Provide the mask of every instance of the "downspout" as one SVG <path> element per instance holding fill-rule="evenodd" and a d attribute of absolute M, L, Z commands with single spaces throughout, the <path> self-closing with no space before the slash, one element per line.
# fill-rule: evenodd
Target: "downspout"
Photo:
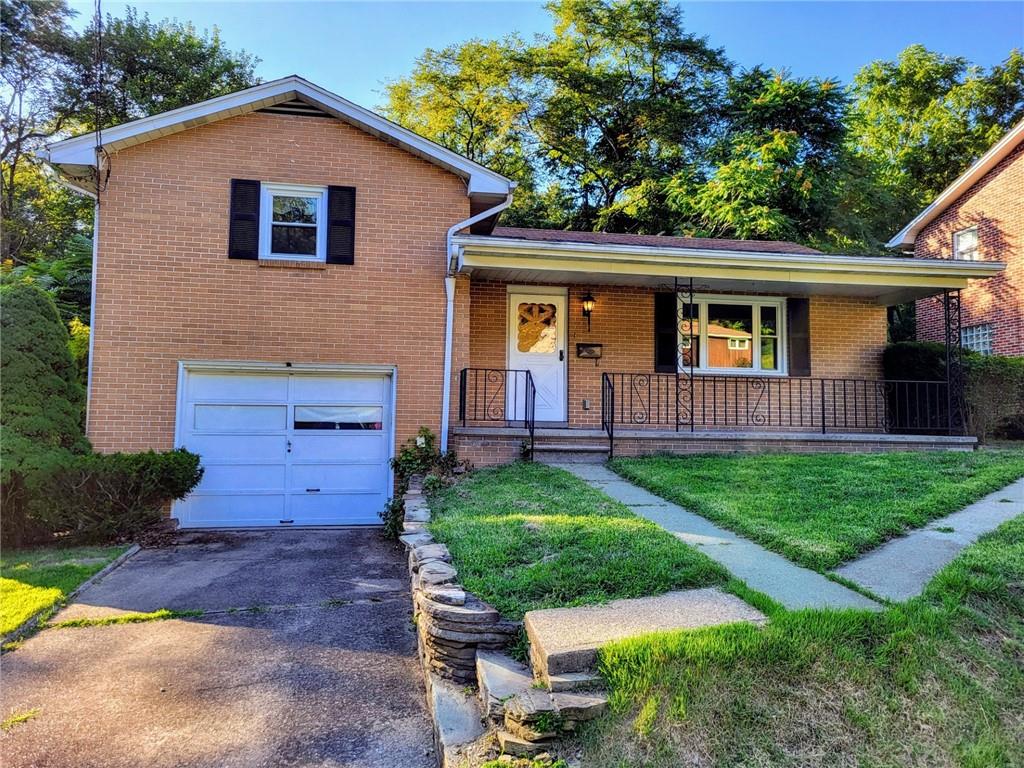
<path fill-rule="evenodd" d="M 446 237 L 446 271 L 445 282 L 446 304 L 444 352 L 442 387 L 442 410 L 440 428 L 440 450 L 443 455 L 448 449 L 449 418 L 451 394 L 452 356 L 454 311 L 456 280 L 454 274 L 454 265 L 457 258 L 453 243 L 453 237 L 459 231 L 499 213 L 511 205 L 513 194 L 514 184 L 512 184 L 504 201 L 497 205 L 456 224 L 448 229 Z"/>

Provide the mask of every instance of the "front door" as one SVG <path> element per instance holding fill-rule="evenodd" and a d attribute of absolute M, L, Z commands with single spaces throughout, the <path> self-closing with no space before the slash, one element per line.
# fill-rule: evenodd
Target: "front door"
<path fill-rule="evenodd" d="M 536 388 L 535 419 L 539 422 L 565 422 L 567 417 L 566 364 L 566 297 L 564 293 L 552 291 L 545 293 L 513 292 L 509 294 L 509 336 L 508 369 L 530 371 Z M 522 391 L 522 387 L 508 387 L 509 413 L 513 419 L 523 419 L 525 398 L 518 394 L 513 395 L 515 389 Z"/>

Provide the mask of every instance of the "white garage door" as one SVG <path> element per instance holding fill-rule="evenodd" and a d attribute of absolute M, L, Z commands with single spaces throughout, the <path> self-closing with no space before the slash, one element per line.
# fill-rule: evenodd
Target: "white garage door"
<path fill-rule="evenodd" d="M 389 481 L 391 378 L 384 374 L 243 372 L 186 369 L 179 398 L 178 431 L 179 444 L 201 456 L 205 471 L 201 483 L 185 500 L 176 503 L 174 513 L 183 527 L 216 527 L 380 524 L 379 513 L 387 502 Z"/>

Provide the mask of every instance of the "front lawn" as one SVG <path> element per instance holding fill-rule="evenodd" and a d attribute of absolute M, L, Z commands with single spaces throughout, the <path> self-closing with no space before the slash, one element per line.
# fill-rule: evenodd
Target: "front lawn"
<path fill-rule="evenodd" d="M 126 546 L 97 546 L 72 548 L 44 548 L 8 551 L 0 561 L 0 636 L 11 632 L 36 613 L 55 606 L 83 582 L 100 570 L 126 550 Z"/>
<path fill-rule="evenodd" d="M 689 632 L 666 633 L 615 643 L 602 650 L 600 665 L 609 685 L 612 714 L 585 732 L 583 764 L 597 768 L 648 766 L 961 766 L 967 768 L 1024 765 L 1024 517 L 1017 517 L 966 550 L 932 581 L 922 596 L 880 612 L 770 610 L 770 622 L 762 629 L 739 625 Z"/>
<path fill-rule="evenodd" d="M 961 452 L 803 455 L 778 454 L 617 459 L 611 465 L 621 475 L 663 497 L 734 530 L 799 563 L 818 570 L 827 570 L 897 535 L 959 509 L 1024 475 L 1024 450 Z"/>
<path fill-rule="evenodd" d="M 625 506 L 596 491 L 569 473 L 536 463 L 519 463 L 508 466 L 477 471 L 456 485 L 440 492 L 431 499 L 434 518 L 429 528 L 437 540 L 449 546 L 462 583 L 508 618 L 520 619 L 527 610 L 604 602 L 613 599 L 658 594 L 674 589 L 706 586 L 727 581 L 724 570 L 704 555 L 653 524 L 632 514 Z"/>

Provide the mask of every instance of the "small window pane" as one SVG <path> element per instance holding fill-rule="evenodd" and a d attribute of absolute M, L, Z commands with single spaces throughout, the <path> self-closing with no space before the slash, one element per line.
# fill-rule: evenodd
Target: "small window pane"
<path fill-rule="evenodd" d="M 194 411 L 194 430 L 212 432 L 218 431 L 239 432 L 283 430 L 286 425 L 286 408 L 281 406 L 236 405 L 196 405 Z"/>
<path fill-rule="evenodd" d="M 707 328 L 708 363 L 711 368 L 753 368 L 753 351 L 750 343 L 753 337 L 753 307 L 749 305 L 719 304 L 709 304 Z"/>
<path fill-rule="evenodd" d="M 761 342 L 761 368 L 764 370 L 777 370 L 778 365 L 777 360 L 777 351 L 778 339 L 770 337 L 762 337 Z"/>
<path fill-rule="evenodd" d="M 294 416 L 294 428 L 298 430 L 382 430 L 383 409 L 379 406 L 332 406 L 328 405 L 310 406 L 302 406 L 296 405 Z"/>
<path fill-rule="evenodd" d="M 978 233 L 977 228 L 972 227 L 958 232 L 954 234 L 954 241 L 955 259 L 974 260 L 977 258 L 978 244 Z"/>
<path fill-rule="evenodd" d="M 317 212 L 319 197 L 273 195 L 273 222 L 315 224 Z"/>
<path fill-rule="evenodd" d="M 276 224 L 272 226 L 271 251 L 275 254 L 288 254 L 316 256 L 317 229 L 313 227 L 288 226 Z"/>
<path fill-rule="evenodd" d="M 518 351 L 524 353 L 547 354 L 557 352 L 558 320 L 556 314 L 556 305 L 544 303 L 519 303 L 518 308 L 517 347 Z"/>
<path fill-rule="evenodd" d="M 773 306 L 762 306 L 760 309 L 760 321 L 761 325 L 760 332 L 762 336 L 777 336 L 778 332 L 778 327 L 777 308 Z"/>

